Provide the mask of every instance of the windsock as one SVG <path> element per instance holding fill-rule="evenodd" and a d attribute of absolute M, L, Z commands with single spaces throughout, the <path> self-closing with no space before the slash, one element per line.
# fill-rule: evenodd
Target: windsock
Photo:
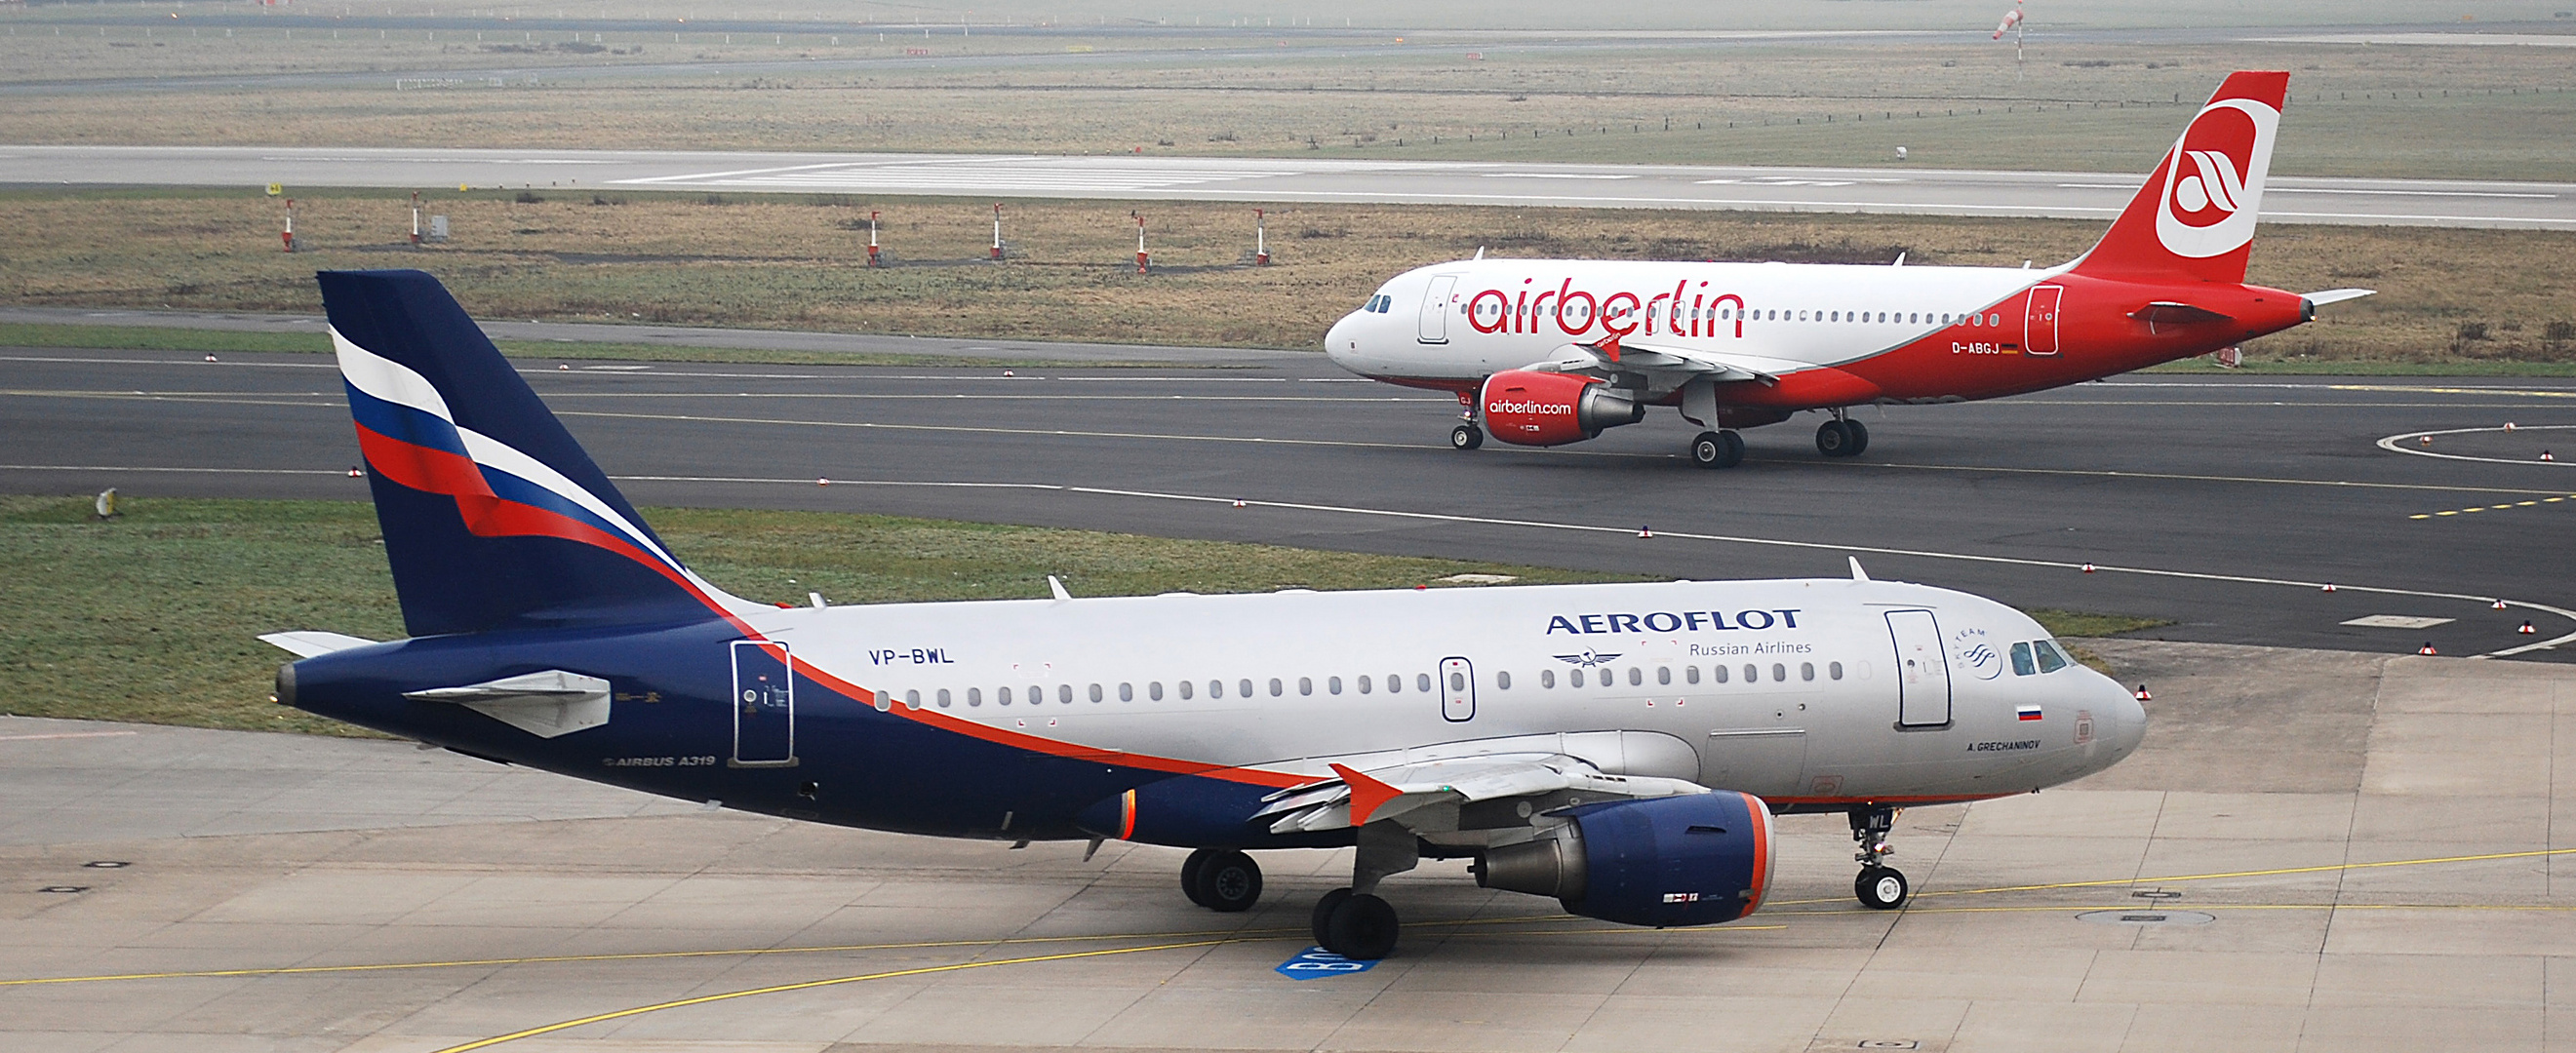
<path fill-rule="evenodd" d="M 2024 20 L 2025 14 L 2024 10 L 2017 5 L 2015 9 L 2007 13 L 1999 24 L 1991 39 L 1998 40 L 2004 35 Z"/>

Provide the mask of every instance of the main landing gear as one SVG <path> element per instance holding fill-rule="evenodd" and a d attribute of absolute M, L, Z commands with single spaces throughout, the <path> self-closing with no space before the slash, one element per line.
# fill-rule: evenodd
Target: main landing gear
<path fill-rule="evenodd" d="M 1184 892 L 1193 903 L 1220 912 L 1239 912 L 1247 910 L 1259 900 L 1263 885 L 1260 869 L 1251 857 L 1238 850 L 1202 848 L 1192 852 L 1183 864 L 1181 881 Z"/>
<path fill-rule="evenodd" d="M 1734 467 L 1742 462 L 1745 452 L 1745 445 L 1739 433 L 1733 430 L 1704 431 L 1695 437 L 1690 446 L 1690 457 L 1695 466 L 1705 469 L 1718 469 Z"/>
<path fill-rule="evenodd" d="M 1399 940 L 1400 922 L 1394 907 L 1372 893 L 1385 876 L 1413 869 L 1419 862 L 1419 841 L 1413 833 L 1393 823 L 1384 821 L 1363 825 L 1357 833 L 1352 886 L 1329 891 L 1317 903 L 1310 918 L 1315 945 L 1344 958 L 1375 961 L 1391 953 Z"/>
<path fill-rule="evenodd" d="M 1820 453 L 1828 457 L 1847 457 L 1856 456 L 1865 451 L 1869 442 L 1868 431 L 1860 421 L 1850 419 L 1840 410 L 1836 410 L 1834 418 L 1821 425 L 1817 432 L 1816 443 Z"/>
<path fill-rule="evenodd" d="M 1894 851 L 1887 841 L 1897 810 L 1892 808 L 1872 807 L 1851 810 L 1848 814 L 1853 838 L 1859 846 L 1854 858 L 1863 865 L 1854 883 L 1855 895 L 1863 906 L 1880 910 L 1896 909 L 1905 903 L 1910 893 L 1910 886 L 1903 872 L 1880 862 Z"/>

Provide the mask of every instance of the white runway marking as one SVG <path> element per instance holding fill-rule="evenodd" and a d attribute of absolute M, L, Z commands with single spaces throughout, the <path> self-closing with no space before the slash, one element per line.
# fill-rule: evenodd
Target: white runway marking
<path fill-rule="evenodd" d="M 1077 196 L 1168 189 L 1213 183 L 1298 175 L 1296 168 L 1223 166 L 1190 167 L 1187 163 L 1142 163 L 1087 159 L 1003 158 L 884 163 L 835 163 L 615 180 L 618 185 L 705 186 L 829 191 L 848 190 L 908 191 L 933 194 L 966 191 Z"/>
<path fill-rule="evenodd" d="M 2455 454 L 2424 448 L 2423 440 L 2436 436 L 2479 433 L 2507 433 L 2507 428 L 2499 426 L 2425 431 L 2413 431 L 2385 437 L 2375 441 L 2378 447 L 2392 452 L 2437 459 L 2551 467 L 2565 466 L 2568 462 L 2539 460 L 2535 458 L 2509 458 Z M 2516 427 L 2514 431 L 2537 431 L 2576 430 L 2576 425 L 2535 425 Z"/>

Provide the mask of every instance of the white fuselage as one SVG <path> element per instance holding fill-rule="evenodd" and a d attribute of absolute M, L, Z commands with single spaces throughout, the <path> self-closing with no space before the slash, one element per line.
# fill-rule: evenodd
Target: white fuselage
<path fill-rule="evenodd" d="M 2082 666 L 2016 673 L 2014 648 L 2049 640 L 2046 631 L 2012 608 L 1960 592 L 1895 582 L 1826 579 L 978 602 L 767 611 L 746 620 L 815 668 L 878 693 L 879 706 L 1107 751 L 1327 777 L 1326 761 L 1509 737 L 1632 733 L 1588 740 L 1605 770 L 1680 778 L 1758 794 L 1780 806 L 1859 800 L 1954 800 L 2030 791 L 2099 770 L 2135 748 L 2144 729 L 2144 710 L 2114 682 Z"/>

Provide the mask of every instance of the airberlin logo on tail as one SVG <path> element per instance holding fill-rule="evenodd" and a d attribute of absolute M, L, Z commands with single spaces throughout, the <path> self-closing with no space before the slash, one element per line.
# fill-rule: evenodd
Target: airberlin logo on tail
<path fill-rule="evenodd" d="M 2165 184 L 2156 218 L 2157 236 L 2166 249 L 2182 257 L 2201 258 L 2223 255 L 2250 242 L 2257 217 L 2257 205 L 2280 112 L 2266 104 L 2244 99 L 2220 99 L 2206 107 L 2182 136 L 2165 166 Z"/>

